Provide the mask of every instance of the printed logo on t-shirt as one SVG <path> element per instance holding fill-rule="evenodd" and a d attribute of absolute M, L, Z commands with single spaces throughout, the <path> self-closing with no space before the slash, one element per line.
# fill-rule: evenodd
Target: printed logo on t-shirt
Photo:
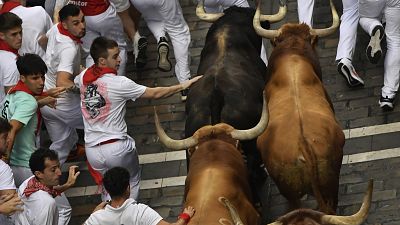
<path fill-rule="evenodd" d="M 4 103 L 4 104 L 1 115 L 4 119 L 8 119 L 7 115 L 7 111 L 9 106 L 9 102 L 7 99 Z"/>
<path fill-rule="evenodd" d="M 92 119 L 96 118 L 100 113 L 100 108 L 104 107 L 106 104 L 106 102 L 102 95 L 97 91 L 98 86 L 95 84 L 91 84 L 89 85 L 88 85 L 84 94 L 84 103 L 87 110 L 87 111 Z"/>

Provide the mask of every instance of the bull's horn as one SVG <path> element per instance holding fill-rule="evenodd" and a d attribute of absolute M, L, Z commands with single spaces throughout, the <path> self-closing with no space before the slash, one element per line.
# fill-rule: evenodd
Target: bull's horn
<path fill-rule="evenodd" d="M 274 222 L 266 225 L 282 225 L 282 222 L 276 221 Z"/>
<path fill-rule="evenodd" d="M 373 180 L 369 181 L 368 189 L 364 197 L 363 202 L 359 211 L 353 215 L 349 216 L 342 216 L 326 215 L 322 216 L 322 219 L 321 219 L 324 224 L 341 225 L 358 225 L 362 223 L 366 218 L 370 207 L 372 195 L 373 185 Z"/>
<path fill-rule="evenodd" d="M 206 13 L 204 9 L 204 0 L 200 0 L 196 8 L 196 14 L 201 20 L 212 23 L 214 22 L 224 15 L 224 13 Z"/>
<path fill-rule="evenodd" d="M 260 21 L 270 21 L 268 22 L 273 23 L 281 21 L 285 16 L 287 12 L 287 6 L 285 1 L 281 0 L 279 2 L 280 5 L 278 13 L 273 15 L 265 15 L 261 14 L 260 17 Z M 260 1 L 262 0 L 258 0 Z"/>
<path fill-rule="evenodd" d="M 269 118 L 268 112 L 268 108 L 265 97 L 265 92 L 263 95 L 263 103 L 262 114 L 260 120 L 256 126 L 250 129 L 246 130 L 236 130 L 238 129 L 232 130 L 230 134 L 233 139 L 242 140 L 250 140 L 262 134 L 266 128 L 268 124 Z"/>
<path fill-rule="evenodd" d="M 167 147 L 170 149 L 178 150 L 185 149 L 195 146 L 198 142 L 193 136 L 182 140 L 174 140 L 167 136 L 167 135 L 161 126 L 160 123 L 156 110 L 155 106 L 154 109 L 154 114 L 156 130 L 161 142 Z"/>
<path fill-rule="evenodd" d="M 228 210 L 231 216 L 234 225 L 244 225 L 244 224 L 241 220 L 239 214 L 238 214 L 236 209 L 235 208 L 229 201 L 229 200 L 224 197 L 219 197 L 219 199 L 218 199 Z"/>
<path fill-rule="evenodd" d="M 316 35 L 320 37 L 325 37 L 329 35 L 334 33 L 338 27 L 339 25 L 339 18 L 337 12 L 333 3 L 332 0 L 330 0 L 330 4 L 333 20 L 332 18 L 332 23 L 331 27 L 322 29 L 313 29 L 311 30 L 312 34 Z"/>
<path fill-rule="evenodd" d="M 261 0 L 259 0 L 257 6 L 255 14 L 253 20 L 253 26 L 257 34 L 265 38 L 272 39 L 278 36 L 278 31 L 276 30 L 267 30 L 261 27 L 260 20 L 260 8 Z"/>

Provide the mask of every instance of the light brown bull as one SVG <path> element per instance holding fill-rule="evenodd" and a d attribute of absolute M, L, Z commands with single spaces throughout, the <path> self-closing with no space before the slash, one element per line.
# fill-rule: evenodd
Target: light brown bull
<path fill-rule="evenodd" d="M 342 161 L 344 137 L 341 127 L 335 117 L 333 108 L 329 97 L 322 83 L 321 71 L 315 47 L 318 37 L 329 35 L 338 27 L 338 16 L 331 1 L 331 8 L 334 22 L 330 28 L 322 29 L 311 29 L 305 24 L 285 24 L 278 30 L 265 30 L 260 27 L 258 19 L 260 12 L 258 7 L 253 23 L 258 34 L 271 39 L 274 49 L 269 60 L 269 66 L 267 74 L 267 82 L 265 89 L 270 110 L 270 120 L 269 125 L 265 131 L 257 140 L 257 146 L 261 153 L 264 162 L 270 175 L 277 185 L 281 194 L 285 196 L 296 209 L 300 206 L 300 198 L 307 193 L 312 194 L 316 197 L 320 211 L 330 214 L 335 214 L 338 200 L 339 175 Z"/>
<path fill-rule="evenodd" d="M 191 156 L 190 164 L 185 186 L 185 205 L 193 206 L 196 210 L 194 217 L 190 220 L 189 224 L 208 225 L 219 225 L 238 224 L 256 225 L 260 223 L 260 218 L 256 210 L 253 206 L 251 198 L 251 193 L 247 177 L 247 170 L 239 146 L 239 140 L 248 140 L 256 137 L 263 132 L 268 123 L 268 119 L 266 105 L 264 104 L 261 118 L 258 124 L 254 127 L 248 130 L 236 130 L 229 125 L 222 123 L 213 126 L 209 125 L 203 127 L 196 131 L 192 137 L 177 141 L 169 138 L 161 127 L 159 123 L 157 115 L 155 116 L 157 132 L 161 142 L 171 149 L 183 149 L 188 148 Z"/>

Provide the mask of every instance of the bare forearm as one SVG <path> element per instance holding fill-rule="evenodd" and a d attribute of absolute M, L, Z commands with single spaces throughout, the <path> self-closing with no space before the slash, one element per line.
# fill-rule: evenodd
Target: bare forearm
<path fill-rule="evenodd" d="M 157 87 L 153 89 L 155 89 L 154 98 L 156 99 L 168 97 L 182 90 L 183 90 L 183 88 L 181 84 L 177 84 L 179 85 L 175 85 L 168 87 Z"/>

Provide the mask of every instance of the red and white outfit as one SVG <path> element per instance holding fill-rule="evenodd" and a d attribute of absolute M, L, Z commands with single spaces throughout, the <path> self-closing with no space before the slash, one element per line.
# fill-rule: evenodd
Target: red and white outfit
<path fill-rule="evenodd" d="M 394 98 L 399 87 L 400 73 L 400 54 L 399 56 L 400 48 L 400 0 L 359 0 L 360 21 L 359 22 L 362 28 L 371 36 L 373 29 L 377 26 L 382 26 L 381 19 L 384 14 L 386 21 L 385 32 L 387 44 L 387 50 L 384 65 L 384 85 L 382 89 L 382 96 L 390 98 Z"/>
<path fill-rule="evenodd" d="M 120 66 L 118 70 L 118 75 L 125 75 L 126 70 L 127 54 L 127 49 L 126 37 L 124 32 L 122 23 L 120 19 L 114 6 L 110 4 L 108 0 L 101 1 L 97 0 L 71 0 L 69 1 L 64 1 L 64 4 L 74 4 L 79 6 L 85 16 L 86 28 L 86 33 L 82 40 L 82 47 L 86 54 L 88 54 L 86 61 L 86 67 L 89 67 L 94 64 L 93 60 L 89 53 L 91 45 L 94 39 L 100 36 L 106 37 L 113 40 L 117 42 L 120 50 L 120 54 L 121 60 Z M 56 4 L 59 4 L 58 0 Z"/>
<path fill-rule="evenodd" d="M 71 215 L 72 210 L 65 195 L 54 190 L 49 188 L 43 184 L 36 180 L 35 176 L 31 176 L 22 183 L 18 190 L 19 197 L 20 197 L 24 204 L 23 207 L 24 210 L 15 216 L 15 225 L 68 225 Z"/>
<path fill-rule="evenodd" d="M 137 199 L 139 191 L 140 171 L 139 166 L 138 155 L 134 139 L 127 134 L 127 125 L 124 119 L 126 112 L 126 102 L 130 100 L 134 101 L 142 95 L 145 91 L 146 87 L 138 84 L 123 76 L 116 76 L 116 71 L 108 68 L 100 68 L 96 66 L 92 66 L 84 71 L 74 79 L 76 84 L 80 88 L 81 94 L 81 107 L 84 120 L 85 142 L 86 155 L 89 162 L 94 169 L 104 175 L 107 170 L 117 166 L 125 167 L 129 172 L 130 176 L 131 198 Z M 102 200 L 109 200 L 108 194 L 102 194 Z"/>
<path fill-rule="evenodd" d="M 65 93 L 57 99 L 56 109 L 45 106 L 41 108 L 42 116 L 52 143 L 49 148 L 57 152 L 61 165 L 65 162 L 70 152 L 75 146 L 75 145 L 78 140 L 76 129 L 83 129 L 83 122 L 80 107 L 80 99 L 79 94 L 73 93 Z M 79 74 L 80 70 L 80 42 L 74 37 L 68 36 L 60 33 L 61 25 L 57 24 L 51 28 L 47 34 L 48 42 L 45 60 L 48 68 L 48 71 L 45 77 L 45 91 L 56 87 L 57 72 L 62 71 L 75 75 Z"/>
<path fill-rule="evenodd" d="M 40 6 L 30 7 L 26 7 L 22 6 L 18 3 L 14 2 L 6 2 L 3 6 L 2 11 L 4 11 L 6 7 L 10 13 L 11 12 L 15 14 L 23 20 L 22 27 L 23 32 L 22 41 L 22 45 L 20 49 L 19 48 L 19 52 L 22 56 L 25 53 L 34 53 L 38 55 L 43 59 L 45 55 L 45 51 L 38 43 L 40 36 L 45 34 L 51 27 L 53 25 L 51 19 L 44 9 Z"/>
<path fill-rule="evenodd" d="M 9 165 L 4 162 L 5 161 L 0 160 L 0 190 L 15 190 L 16 188 L 15 183 L 13 178 L 13 174 L 11 169 Z M 0 224 L 3 225 L 11 225 L 13 224 L 5 215 L 1 214 L 0 215 Z"/>
<path fill-rule="evenodd" d="M 177 78 L 180 83 L 190 79 L 189 56 L 189 46 L 191 39 L 188 25 L 184 19 L 181 7 L 178 0 L 130 0 L 134 7 L 141 12 L 144 19 L 148 27 L 156 39 L 158 41 L 168 33 L 172 43 L 176 60 L 175 71 Z"/>
<path fill-rule="evenodd" d="M 4 87 L 10 87 L 15 85 L 18 83 L 20 76 L 19 72 L 16 65 L 16 59 L 18 56 L 18 50 L 13 49 L 5 42 L 1 40 L 0 41 L 0 105 L 3 105 L 5 97 L 5 92 Z"/>

